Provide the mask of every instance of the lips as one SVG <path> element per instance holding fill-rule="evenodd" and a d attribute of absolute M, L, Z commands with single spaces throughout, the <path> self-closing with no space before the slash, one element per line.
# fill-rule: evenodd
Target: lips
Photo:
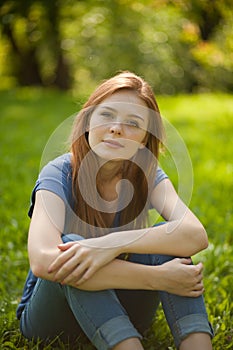
<path fill-rule="evenodd" d="M 124 146 L 122 144 L 115 140 L 109 139 L 105 139 L 107 140 L 103 140 L 104 144 L 113 148 L 123 148 Z"/>

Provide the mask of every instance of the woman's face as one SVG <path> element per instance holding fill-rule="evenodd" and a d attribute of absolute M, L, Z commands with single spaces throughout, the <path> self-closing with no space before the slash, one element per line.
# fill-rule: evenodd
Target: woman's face
<path fill-rule="evenodd" d="M 123 90 L 113 94 L 98 105 L 92 114 L 90 119 L 88 131 L 89 131 L 89 144 L 92 150 L 101 158 L 108 160 L 115 160 L 130 159 L 140 149 L 144 147 L 144 142 L 146 135 L 149 119 L 149 112 L 146 103 L 138 97 L 136 93 L 132 91 Z"/>

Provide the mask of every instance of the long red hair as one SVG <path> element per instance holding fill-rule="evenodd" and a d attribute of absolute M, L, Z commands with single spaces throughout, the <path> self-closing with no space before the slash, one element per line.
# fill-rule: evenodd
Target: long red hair
<path fill-rule="evenodd" d="M 72 183 L 73 193 L 75 200 L 75 211 L 79 219 L 77 231 L 86 237 L 97 236 L 109 231 L 104 219 L 103 213 L 97 210 L 96 185 L 95 170 L 98 165 L 95 155 L 91 150 L 88 141 L 87 133 L 89 120 L 92 113 L 96 106 L 113 94 L 120 90 L 125 89 L 135 92 L 139 98 L 143 100 L 149 109 L 150 113 L 149 123 L 147 135 L 146 149 L 138 151 L 135 159 L 127 160 L 123 161 L 122 174 L 122 178 L 130 181 L 134 189 L 133 197 L 130 203 L 120 213 L 120 220 L 118 229 L 139 228 L 146 224 L 148 208 L 149 208 L 149 195 L 154 183 L 158 157 L 163 138 L 163 127 L 159 109 L 152 90 L 148 83 L 138 76 L 133 73 L 127 71 L 118 74 L 99 85 L 89 98 L 76 118 L 71 135 L 72 171 Z M 79 176 L 80 167 L 88 153 L 88 160 L 85 164 L 85 176 Z M 92 199 L 93 207 L 84 199 L 86 195 Z"/>

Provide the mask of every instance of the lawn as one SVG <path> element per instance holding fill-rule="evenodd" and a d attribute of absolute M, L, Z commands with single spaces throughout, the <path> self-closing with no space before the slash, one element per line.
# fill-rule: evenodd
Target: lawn
<path fill-rule="evenodd" d="M 233 349 L 233 250 L 232 246 L 233 240 L 232 200 L 233 194 L 233 162 L 232 158 L 233 142 L 233 96 L 221 94 L 203 94 L 199 95 L 169 97 L 159 96 L 158 100 L 162 114 L 171 124 L 171 135 L 167 138 L 175 138 L 171 142 L 175 147 L 177 139 L 180 148 L 173 150 L 167 149 L 161 159 L 162 165 L 187 203 L 201 220 L 209 233 L 209 248 L 193 258 L 196 262 L 200 260 L 205 264 L 205 298 L 209 316 L 216 334 L 213 342 L 215 350 Z M 64 143 L 57 145 L 57 140 L 65 137 L 71 120 L 70 116 L 77 112 L 85 98 L 62 94 L 55 91 L 46 91 L 34 89 L 18 89 L 0 93 L 1 116 L 0 121 L 1 149 L 0 223 L 1 227 L 0 254 L 0 349 L 39 349 L 38 344 L 31 344 L 20 336 L 15 310 L 21 294 L 23 285 L 28 268 L 27 251 L 27 233 L 29 222 L 27 215 L 31 191 L 41 166 L 46 160 L 62 150 Z M 174 349 L 170 334 L 160 308 L 153 326 L 144 341 L 145 350 L 157 350 Z M 53 145 L 51 154 L 46 146 L 47 140 Z M 68 347 L 60 343 L 57 349 L 68 349 Z M 51 138 L 52 132 L 62 124 Z M 85 345 L 85 350 L 94 348 Z M 53 348 L 49 345 L 46 349 Z M 182 157 L 178 157 L 181 151 Z"/>

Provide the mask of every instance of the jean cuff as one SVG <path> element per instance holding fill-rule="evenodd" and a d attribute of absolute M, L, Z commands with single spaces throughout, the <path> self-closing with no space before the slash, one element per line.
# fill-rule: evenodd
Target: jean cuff
<path fill-rule="evenodd" d="M 124 315 L 111 319 L 105 323 L 98 329 L 94 335 L 93 339 L 91 340 L 94 345 L 97 349 L 105 350 L 110 349 L 122 341 L 129 338 L 136 337 L 142 339 L 142 337 L 134 327 L 127 316 Z"/>
<path fill-rule="evenodd" d="M 182 340 L 186 338 L 189 334 L 196 333 L 208 333 L 213 339 L 214 334 L 212 326 L 208 321 L 207 317 L 206 317 L 202 314 L 192 314 L 184 317 L 177 321 L 175 326 L 174 329 L 176 330 L 174 336 L 174 341 L 177 348 L 179 347 Z"/>

